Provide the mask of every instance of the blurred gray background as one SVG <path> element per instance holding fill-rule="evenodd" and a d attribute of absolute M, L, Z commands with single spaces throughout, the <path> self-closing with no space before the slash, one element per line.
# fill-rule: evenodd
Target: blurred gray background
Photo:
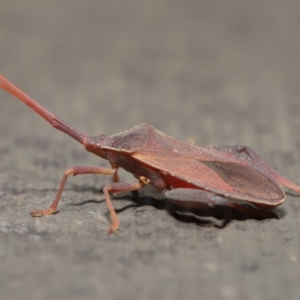
<path fill-rule="evenodd" d="M 114 134 L 144 122 L 150 122 L 159 130 L 179 139 L 203 145 L 244 144 L 252 147 L 270 164 L 288 178 L 300 183 L 300 58 L 300 1 L 227 1 L 159 0 L 71 1 L 3 0 L 0 5 L 0 72 L 54 113 L 82 131 L 91 134 Z M 258 220 L 246 217 L 228 209 L 220 209 L 212 212 L 176 213 L 160 194 L 150 188 L 140 193 L 140 199 L 134 199 L 129 192 L 114 201 L 121 223 L 121 229 L 114 235 L 107 236 L 109 218 L 101 189 L 111 178 L 89 175 L 70 178 L 65 189 L 58 214 L 36 219 L 29 217 L 29 211 L 48 207 L 54 197 L 64 170 L 72 165 L 93 164 L 107 166 L 106 162 L 88 153 L 75 141 L 55 130 L 16 99 L 0 91 L 0 293 L 1 299 L 204 299 L 300 299 L 300 198 L 288 196 L 286 202 L 275 211 L 278 217 L 270 216 Z M 132 182 L 132 176 L 121 171 L 121 181 Z M 228 224 L 222 229 L 218 228 L 229 218 Z"/>

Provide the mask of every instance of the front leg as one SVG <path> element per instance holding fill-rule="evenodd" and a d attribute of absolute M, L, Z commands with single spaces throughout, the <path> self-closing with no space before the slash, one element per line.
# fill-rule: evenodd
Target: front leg
<path fill-rule="evenodd" d="M 95 174 L 112 175 L 116 172 L 116 168 L 109 169 L 98 166 L 73 166 L 75 167 L 68 168 L 64 173 L 64 175 L 61 181 L 58 191 L 54 200 L 49 208 L 45 210 L 36 210 L 31 212 L 30 215 L 34 217 L 40 217 L 42 216 L 51 214 L 56 212 L 65 184 L 69 175 L 71 175 L 75 176 L 81 174 Z"/>
<path fill-rule="evenodd" d="M 35 217 L 39 217 L 57 212 L 57 208 L 66 182 L 69 175 L 75 176 L 81 174 L 95 174 L 112 175 L 116 174 L 117 169 L 115 168 L 109 169 L 98 166 L 76 166 L 70 168 L 66 170 L 62 179 L 59 189 L 55 198 L 51 205 L 48 209 L 44 210 L 38 210 L 31 212 L 31 216 Z M 118 193 L 132 191 L 137 190 L 145 186 L 149 182 L 145 177 L 141 177 L 139 182 L 135 183 L 124 183 L 116 182 L 106 185 L 103 189 L 104 194 L 105 198 L 111 217 L 112 224 L 108 233 L 112 233 L 118 229 L 120 223 L 113 206 L 109 193 Z"/>

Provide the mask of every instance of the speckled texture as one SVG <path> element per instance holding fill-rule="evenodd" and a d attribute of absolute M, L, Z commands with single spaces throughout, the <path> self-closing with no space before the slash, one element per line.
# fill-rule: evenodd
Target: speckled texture
<path fill-rule="evenodd" d="M 191 1 L 167 0 L 91 1 L 29 1 L 3 0 L 0 8 L 1 72 L 50 110 L 83 132 L 111 135 L 145 122 L 153 124 L 155 128 L 179 139 L 204 145 L 245 144 L 250 146 L 283 175 L 300 183 L 300 58 L 300 9 L 298 1 Z M 122 226 L 117 234 L 108 236 L 108 215 L 101 188 L 110 179 L 104 176 L 78 176 L 68 180 L 58 214 L 38 219 L 29 217 L 29 211 L 48 207 L 54 197 L 64 170 L 72 165 L 95 164 L 107 166 L 106 162 L 88 153 L 75 141 L 55 130 L 21 103 L 0 91 L 0 293 L 1 299 L 110 299 L 114 300 L 149 299 L 269 299 L 300 299 L 300 198 L 290 197 L 276 212 L 277 217 L 269 216 L 259 220 L 246 218 L 229 210 L 201 211 L 194 215 L 181 212 L 176 214 L 159 193 L 150 188 L 142 192 L 139 200 L 126 193 L 114 201 Z M 121 173 L 122 180 L 129 182 L 133 180 L 130 174 Z"/>

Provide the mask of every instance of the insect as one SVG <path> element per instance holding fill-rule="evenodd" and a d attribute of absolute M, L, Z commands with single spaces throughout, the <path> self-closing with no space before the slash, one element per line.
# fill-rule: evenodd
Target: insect
<path fill-rule="evenodd" d="M 56 196 L 50 207 L 44 210 L 34 210 L 30 216 L 37 217 L 51 214 L 57 211 L 60 198 L 67 179 L 69 175 L 90 174 L 98 174 L 109 175 L 113 176 L 113 182 L 104 186 L 103 193 L 110 213 L 111 221 L 109 233 L 116 231 L 119 227 L 120 223 L 109 195 L 138 190 L 149 184 L 153 186 L 164 194 L 168 200 L 180 206 L 195 208 L 206 206 L 229 206 L 248 213 L 245 204 L 249 204 L 258 211 L 270 210 L 281 204 L 285 199 L 284 186 L 300 194 L 300 186 L 283 177 L 263 162 L 261 158 L 252 150 L 246 146 L 202 147 L 192 145 L 169 136 L 155 129 L 152 125 L 145 123 L 118 134 L 111 136 L 101 135 L 93 136 L 80 132 L 43 107 L 0 74 L 0 87 L 16 97 L 27 105 L 47 121 L 55 128 L 67 134 L 85 146 L 86 150 L 99 156 L 109 161 L 111 168 L 106 168 L 99 166 L 78 166 L 70 167 L 65 171 Z M 133 183 L 119 182 L 117 171 L 119 167 L 133 174 L 137 181 Z"/>

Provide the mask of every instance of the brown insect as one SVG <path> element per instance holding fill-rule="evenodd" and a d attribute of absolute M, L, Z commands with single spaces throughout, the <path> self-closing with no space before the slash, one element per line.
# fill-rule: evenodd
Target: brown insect
<path fill-rule="evenodd" d="M 141 189 L 149 183 L 160 191 L 172 202 L 180 206 L 196 208 L 204 206 L 229 206 L 245 212 L 250 212 L 244 204 L 249 204 L 259 211 L 272 209 L 281 204 L 285 199 L 283 186 L 300 193 L 300 186 L 283 177 L 263 162 L 261 158 L 252 150 L 245 146 L 207 147 L 201 147 L 189 144 L 169 136 L 155 129 L 149 124 L 142 124 L 126 131 L 112 136 L 101 135 L 97 136 L 91 136 L 80 132 L 44 108 L 5 78 L 0 75 L 0 86 L 23 102 L 40 115 L 54 127 L 70 136 L 85 146 L 86 150 L 95 154 L 109 161 L 111 168 L 106 168 L 99 166 L 76 166 L 66 169 L 56 196 L 50 207 L 45 210 L 38 210 L 31 212 L 31 216 L 37 217 L 55 213 L 65 184 L 69 175 L 88 174 L 97 174 L 112 175 L 114 182 L 106 185 L 103 189 L 104 195 L 111 217 L 110 234 L 118 229 L 120 223 L 115 211 L 110 197 L 110 193 L 116 194 Z M 119 182 L 117 170 L 120 167 L 133 174 L 137 181 L 133 183 L 125 183 Z"/>

